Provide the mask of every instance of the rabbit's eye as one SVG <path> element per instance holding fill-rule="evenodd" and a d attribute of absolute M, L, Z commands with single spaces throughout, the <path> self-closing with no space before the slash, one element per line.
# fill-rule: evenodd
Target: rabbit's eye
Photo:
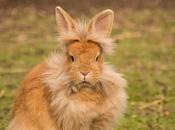
<path fill-rule="evenodd" d="M 98 61 L 100 56 L 97 56 L 95 60 Z"/>
<path fill-rule="evenodd" d="M 73 63 L 75 60 L 75 58 L 74 57 L 70 55 L 70 59 Z"/>

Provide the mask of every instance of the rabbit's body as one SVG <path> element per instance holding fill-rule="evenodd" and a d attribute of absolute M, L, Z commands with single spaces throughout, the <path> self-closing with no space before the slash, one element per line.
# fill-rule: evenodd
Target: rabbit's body
<path fill-rule="evenodd" d="M 111 39 L 97 35 L 91 35 L 94 33 L 89 33 L 89 29 L 93 26 L 90 24 L 88 29 L 84 27 L 83 29 L 77 28 L 74 33 L 71 29 L 71 33 L 63 33 L 61 36 L 62 40 L 61 42 L 66 44 L 70 42 L 70 44 L 65 46 L 67 52 L 62 54 L 57 53 L 53 53 L 47 60 L 33 69 L 27 76 L 22 86 L 19 91 L 15 101 L 15 105 L 13 113 L 13 119 L 8 129 L 11 130 L 112 130 L 116 121 L 123 113 L 125 109 L 127 95 L 126 97 L 125 88 L 126 84 L 125 80 L 108 65 L 103 60 L 102 53 L 110 50 Z M 75 25 L 70 21 L 70 16 L 60 8 L 57 9 L 60 11 L 57 15 L 63 26 L 64 22 L 69 21 L 66 26 L 69 27 Z M 110 15 L 111 12 L 103 12 L 102 15 Z M 99 44 L 100 40 L 103 41 L 102 45 Z M 107 43 L 109 46 L 108 50 L 106 45 Z M 63 31 L 66 27 L 62 27 Z"/>

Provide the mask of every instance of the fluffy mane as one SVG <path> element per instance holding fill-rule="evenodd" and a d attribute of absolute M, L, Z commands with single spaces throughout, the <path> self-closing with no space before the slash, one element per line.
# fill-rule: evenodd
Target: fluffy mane
<path fill-rule="evenodd" d="M 72 30 L 74 31 L 69 31 L 65 33 L 64 32 L 60 32 L 58 36 L 58 40 L 62 48 L 65 50 L 66 46 L 73 41 L 80 41 L 82 43 L 90 41 L 95 43 L 99 45 L 102 49 L 102 51 L 106 54 L 110 54 L 114 51 L 113 50 L 115 44 L 113 39 L 109 37 L 101 35 L 102 34 L 90 32 L 89 33 L 87 21 L 83 20 L 82 21 L 78 20 L 80 22 L 76 22 L 78 23 L 74 29 Z"/>
<path fill-rule="evenodd" d="M 61 129 L 65 130 L 69 130 L 73 128 L 77 129 L 75 130 L 81 130 L 80 126 L 83 125 L 83 127 L 87 127 L 85 121 L 80 125 L 78 122 L 82 120 L 88 120 L 96 116 L 96 112 L 94 116 L 94 111 L 91 111 L 88 116 L 87 113 L 94 107 L 93 104 L 93 100 L 92 103 L 80 102 L 75 101 L 77 100 L 71 100 L 67 94 L 69 94 L 69 88 L 67 84 L 69 83 L 69 76 L 66 72 L 65 65 L 65 57 L 64 55 L 57 52 L 58 53 L 52 53 L 49 57 L 47 61 L 48 68 L 46 72 L 45 70 L 44 76 L 44 80 L 43 81 L 46 85 L 46 86 L 50 88 L 50 92 L 52 93 L 51 100 L 51 109 L 53 112 L 53 114 L 57 121 L 58 126 L 60 126 L 60 123 L 66 124 L 70 124 L 71 125 L 66 125 Z M 104 101 L 105 107 L 103 106 L 102 110 L 105 111 L 111 110 L 112 115 L 109 116 L 115 115 L 116 116 L 114 120 L 115 121 L 116 121 L 121 118 L 125 110 L 126 106 L 127 96 L 125 92 L 126 83 L 125 79 L 123 79 L 121 74 L 115 72 L 113 68 L 109 65 L 108 64 L 104 64 L 102 73 L 100 77 L 99 78 L 100 81 L 103 85 L 103 89 L 107 95 L 108 100 Z M 115 125 L 114 121 L 111 126 L 111 127 Z M 90 96 L 89 94 L 89 98 L 91 98 Z"/>
<path fill-rule="evenodd" d="M 57 91 L 58 91 L 63 88 L 58 87 L 60 86 L 62 87 L 66 90 L 64 91 L 68 91 L 68 88 L 66 88 L 70 81 L 69 76 L 67 73 L 66 64 L 66 57 L 64 54 L 57 52 L 52 52 L 51 54 L 46 61 L 46 62 L 48 66 L 47 72 L 46 70 L 43 75 L 44 77 L 43 83 L 44 82 L 50 88 L 52 92 Z M 114 68 L 110 65 L 106 63 L 104 63 L 103 68 L 103 70 L 100 77 L 99 76 L 99 81 L 103 84 L 103 88 L 106 94 L 109 95 L 113 90 L 114 89 L 124 89 L 126 85 L 126 83 L 125 79 L 121 78 L 124 76 L 121 74 L 116 72 Z M 112 87 L 109 87 L 110 86 Z"/>

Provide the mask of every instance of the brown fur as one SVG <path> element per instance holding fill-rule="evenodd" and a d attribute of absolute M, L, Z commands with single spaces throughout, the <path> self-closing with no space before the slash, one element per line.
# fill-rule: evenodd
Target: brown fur
<path fill-rule="evenodd" d="M 51 114 L 48 106 L 49 96 L 48 97 L 49 93 L 48 88 L 46 88 L 44 87 L 42 82 L 40 81 L 41 75 L 46 68 L 46 64 L 44 63 L 42 63 L 34 68 L 26 77 L 21 87 L 20 88 L 16 97 L 13 113 L 13 119 L 11 125 L 10 127 L 9 125 L 9 129 L 16 130 L 37 130 L 39 129 L 44 130 L 48 130 L 48 129 L 52 130 L 56 130 L 55 123 L 55 122 L 51 116 Z"/>
<path fill-rule="evenodd" d="M 103 60 L 103 55 L 105 54 L 107 45 L 110 40 L 109 35 L 110 34 L 113 20 L 113 14 L 111 10 L 106 10 L 96 15 L 87 26 L 80 27 L 80 25 L 67 14 L 64 10 L 57 6 L 56 12 L 58 28 L 60 33 L 60 41 L 64 47 L 64 53 L 61 54 L 57 53 L 52 53 L 48 60 L 36 66 L 26 77 L 16 96 L 13 112 L 13 118 L 7 130 L 112 130 L 116 121 L 121 117 L 125 109 L 127 97 L 125 91 L 126 82 L 119 73 L 117 73 L 108 65 Z M 107 50 L 111 50 L 110 47 L 112 47 L 109 42 L 109 47 Z"/>

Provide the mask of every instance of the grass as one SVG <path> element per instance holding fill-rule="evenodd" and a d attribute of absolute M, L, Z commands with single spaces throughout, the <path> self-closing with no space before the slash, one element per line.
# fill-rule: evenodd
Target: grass
<path fill-rule="evenodd" d="M 112 56 L 106 57 L 108 61 L 116 67 L 118 71 L 124 73 L 125 76 L 128 82 L 128 86 L 127 91 L 129 96 L 128 109 L 124 117 L 119 123 L 118 130 L 171 130 L 175 129 L 175 52 L 175 22 L 174 11 L 158 10 L 143 10 L 133 11 L 127 10 L 119 12 L 117 16 L 118 23 L 114 27 L 113 36 L 118 42 L 118 47 Z M 0 33 L 1 31 L 0 40 L 0 130 L 4 130 L 7 126 L 10 120 L 10 112 L 15 94 L 15 90 L 20 84 L 25 74 L 35 65 L 47 57 L 50 51 L 57 47 L 55 18 L 42 12 L 28 10 L 24 11 L 14 10 L 12 13 L 5 17 L 1 18 L 0 23 Z"/>

